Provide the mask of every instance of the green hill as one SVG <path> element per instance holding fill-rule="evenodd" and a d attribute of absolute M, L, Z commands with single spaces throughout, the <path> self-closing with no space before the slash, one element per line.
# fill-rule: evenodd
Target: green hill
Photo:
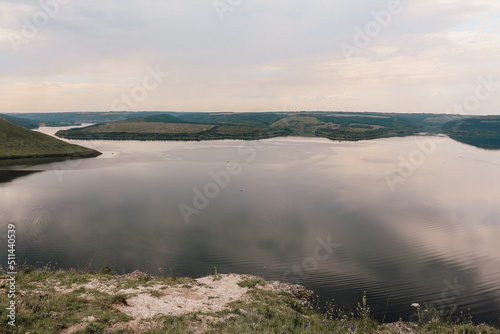
<path fill-rule="evenodd" d="M 210 124 L 228 124 L 235 125 L 258 126 L 268 126 L 281 119 L 288 116 L 286 114 L 262 112 L 263 113 L 188 113 L 177 116 L 177 118 L 189 123 L 190 122 Z"/>
<path fill-rule="evenodd" d="M 70 144 L 53 137 L 34 131 L 25 128 L 11 123 L 0 117 L 0 160 L 10 159 L 31 158 L 58 157 L 74 157 L 78 158 L 93 157 L 100 155 L 101 153 L 95 150 L 76 145 Z"/>
<path fill-rule="evenodd" d="M 458 121 L 453 121 L 446 123 L 443 127 L 443 132 L 453 139 L 463 143 L 486 149 L 500 149 L 500 116 L 484 116 L 482 117 L 470 118 Z"/>
<path fill-rule="evenodd" d="M 319 112 L 305 112 L 283 113 L 270 112 L 268 113 L 189 113 L 176 115 L 162 114 L 136 118 L 123 121 L 94 125 L 89 127 L 65 130 L 57 132 L 57 136 L 70 139 L 102 139 L 125 140 L 206 140 L 229 139 L 261 139 L 282 136 L 294 136 L 323 137 L 335 140 L 359 140 L 395 136 L 411 135 L 422 131 L 426 128 L 431 129 L 436 126 L 424 120 L 430 116 L 425 114 L 412 115 L 347 113 Z"/>
<path fill-rule="evenodd" d="M 16 125 L 22 126 L 29 129 L 36 129 L 39 127 L 39 123 L 36 121 L 24 118 L 12 116 L 10 115 L 0 114 L 0 118 L 3 118 L 11 123 L 15 124 Z"/>
<path fill-rule="evenodd" d="M 129 119 L 128 122 L 141 122 L 139 121 L 146 122 L 150 122 L 171 123 L 186 123 L 186 121 L 184 121 L 174 116 L 167 114 L 155 114 L 157 115 L 153 115 L 140 117 Z"/>
<path fill-rule="evenodd" d="M 54 113 L 10 113 L 6 115 L 30 120 L 36 122 L 37 124 L 42 123 L 46 126 L 54 126 L 77 125 L 84 123 L 100 123 L 116 121 L 120 121 L 128 119 L 159 114 L 165 114 L 161 112 L 58 112 Z M 16 124 L 18 123 L 12 122 L 12 123 Z"/>
<path fill-rule="evenodd" d="M 475 118 L 470 116 L 435 114 L 372 113 L 340 112 L 269 112 L 267 113 L 195 113 L 161 114 L 149 115 L 116 122 L 102 123 L 87 127 L 58 131 L 56 135 L 63 138 L 89 140 L 98 139 L 125 140 L 204 140 L 235 139 L 252 140 L 284 136 L 320 137 L 338 141 L 355 141 L 389 137 L 414 135 L 420 133 L 438 134 L 444 133 L 459 141 L 479 147 L 500 149 L 500 117 Z"/>
<path fill-rule="evenodd" d="M 129 120 L 125 121 L 98 124 L 88 127 L 65 130 L 61 130 L 56 133 L 58 137 L 70 139 L 91 140 L 109 139 L 110 140 L 193 140 L 191 141 L 204 140 L 233 139 L 257 139 L 268 138 L 280 135 L 287 135 L 287 133 L 280 130 L 276 131 L 261 127 L 234 125 L 201 124 L 195 123 L 172 123 Z"/>

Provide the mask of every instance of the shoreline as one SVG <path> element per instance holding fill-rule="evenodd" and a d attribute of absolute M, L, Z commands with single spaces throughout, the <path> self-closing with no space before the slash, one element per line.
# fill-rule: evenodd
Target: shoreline
<path fill-rule="evenodd" d="M 22 156 L 0 156 L 0 160 L 3 161 L 11 160 L 30 159 L 54 158 L 66 158 L 70 159 L 73 158 L 77 159 L 82 158 L 91 158 L 100 156 L 103 153 L 96 151 L 92 152 L 82 153 L 72 153 L 50 154 L 41 154 Z"/>
<path fill-rule="evenodd" d="M 98 273 L 88 270 L 60 270 L 20 268 L 18 274 L 11 276 L 4 274 L 0 275 L 0 293 L 8 292 L 10 282 L 15 276 L 15 330 L 6 322 L 8 318 L 0 320 L 7 333 L 225 333 L 283 333 L 352 333 L 352 329 L 361 333 L 409 333 L 432 332 L 499 333 L 499 329 L 490 325 L 473 323 L 470 317 L 457 320 L 438 318 L 421 319 L 420 323 L 397 322 L 380 324 L 371 318 L 369 304 L 364 297 L 359 303 L 355 313 L 332 307 L 324 312 L 315 309 L 313 292 L 300 285 L 265 280 L 251 275 L 227 274 L 214 274 L 199 278 L 154 276 L 138 271 L 123 275 L 114 275 L 110 267 L 106 266 Z M 9 306 L 5 297 L 0 303 L 2 313 Z"/>
<path fill-rule="evenodd" d="M 39 155 L 24 156 L 10 157 L 0 157 L 0 168 L 4 167 L 8 169 L 18 166 L 32 166 L 44 164 L 48 164 L 58 162 L 71 160 L 88 159 L 94 158 L 103 154 L 100 152 L 96 151 L 96 153 L 92 152 L 88 155 L 74 154 L 61 154 Z"/>

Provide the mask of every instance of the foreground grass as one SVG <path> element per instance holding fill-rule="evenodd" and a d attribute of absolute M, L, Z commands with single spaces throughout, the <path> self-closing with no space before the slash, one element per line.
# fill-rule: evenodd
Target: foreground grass
<path fill-rule="evenodd" d="M 80 322 L 86 318 L 95 318 L 95 328 L 102 327 L 115 323 L 130 320 L 128 317 L 111 307 L 114 301 L 112 294 L 105 294 L 82 287 L 67 293 L 60 291 L 75 284 L 86 284 L 96 275 L 81 271 L 52 271 L 38 270 L 32 271 L 28 270 L 16 276 L 16 327 L 14 331 L 8 323 L 9 319 L 5 316 L 9 300 L 7 296 L 8 288 L 3 280 L 0 307 L 0 333 L 57 333 L 64 329 Z M 108 276 L 102 275 L 99 279 L 105 280 Z M 2 279 L 8 278 L 5 275 Z"/>
<path fill-rule="evenodd" d="M 85 270 L 36 270 L 26 269 L 16 276 L 16 327 L 9 326 L 6 312 L 9 305 L 7 275 L 0 276 L 0 333 L 139 333 L 157 334 L 164 333 L 399 333 L 402 329 L 395 324 L 379 324 L 370 317 L 371 312 L 365 297 L 354 312 L 348 312 L 332 307 L 321 313 L 310 308 L 301 300 L 287 292 L 278 292 L 262 289 L 269 283 L 259 278 L 242 279 L 238 286 L 248 288 L 247 299 L 232 301 L 224 311 L 207 313 L 197 312 L 175 317 L 171 316 L 158 316 L 142 321 L 142 330 L 126 328 L 134 319 L 117 310 L 116 305 L 126 305 L 130 295 L 119 293 L 122 289 L 147 288 L 159 283 L 165 288 L 175 287 L 189 289 L 193 278 L 153 277 L 147 276 L 131 278 L 113 275 L 109 267 L 105 267 L 101 272 L 97 273 Z M 405 328 L 415 333 L 500 333 L 498 329 L 490 326 L 474 324 L 469 316 L 455 320 L 428 309 L 421 309 L 419 324 L 404 324 Z M 95 288 L 96 284 L 108 287 L 105 291 Z M 216 273 L 212 279 L 220 279 Z M 154 297 L 157 292 L 150 292 Z"/>

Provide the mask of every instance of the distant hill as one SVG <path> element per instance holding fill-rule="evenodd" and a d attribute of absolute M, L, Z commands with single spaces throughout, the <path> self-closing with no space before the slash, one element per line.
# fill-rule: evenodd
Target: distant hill
<path fill-rule="evenodd" d="M 78 158 L 93 157 L 100 155 L 101 153 L 95 150 L 76 145 L 70 144 L 53 137 L 34 131 L 25 128 L 11 123 L 4 118 L 0 118 L 0 159 L 40 158 L 49 157 L 74 157 Z"/>
<path fill-rule="evenodd" d="M 166 114 L 152 115 L 130 119 L 125 121 L 97 124 L 89 127 L 65 130 L 57 132 L 57 136 L 70 139 L 103 139 L 126 140 L 207 140 L 230 139 L 260 139 L 283 136 L 323 137 L 334 140 L 362 140 L 386 137 L 410 135 L 425 131 L 430 132 L 437 131 L 443 122 L 444 115 L 419 114 L 359 113 L 327 112 L 269 112 L 267 113 L 202 113 Z"/>
<path fill-rule="evenodd" d="M 39 127 L 39 122 L 24 118 L 12 116 L 10 115 L 0 114 L 0 117 L 16 125 L 22 126 L 29 129 L 35 129 Z"/>
<path fill-rule="evenodd" d="M 151 122 L 170 123 L 190 123 L 169 114 L 157 114 L 155 115 L 145 116 L 134 118 L 127 120 L 129 122 Z"/>
<path fill-rule="evenodd" d="M 258 126 L 268 126 L 287 116 L 285 113 L 271 113 L 264 112 L 260 113 L 186 113 L 178 115 L 177 118 L 186 122 L 190 122 L 210 124 L 230 124 L 235 125 Z"/>
<path fill-rule="evenodd" d="M 127 140 L 191 140 L 195 141 L 200 140 L 237 139 L 257 139 L 268 138 L 280 135 L 287 135 L 288 132 L 278 129 L 276 130 L 265 127 L 261 127 L 229 124 L 214 124 L 192 123 L 183 122 L 171 115 L 172 119 L 166 115 L 153 116 L 122 121 L 97 124 L 88 127 L 57 131 L 56 136 L 71 139 L 81 139 L 85 140 L 94 139 Z"/>
<path fill-rule="evenodd" d="M 58 131 L 56 135 L 63 138 L 88 140 L 97 139 L 128 140 L 207 140 L 234 139 L 253 140 L 284 136 L 320 137 L 341 141 L 352 141 L 401 136 L 408 136 L 421 133 L 440 134 L 444 133 L 456 140 L 482 148 L 500 149 L 500 116 L 477 117 L 471 116 L 439 114 L 421 114 L 354 112 L 278 112 L 256 113 L 219 113 L 168 113 L 148 115 L 116 122 L 102 123 L 87 127 Z"/>
<path fill-rule="evenodd" d="M 474 146 L 487 149 L 500 149 L 500 116 L 485 116 L 481 117 L 471 118 L 446 123 L 443 127 L 443 132 L 453 139 Z"/>
<path fill-rule="evenodd" d="M 9 114 L 7 115 L 31 120 L 37 123 L 42 123 L 47 126 L 79 125 L 83 123 L 100 123 L 118 121 L 159 114 L 165 114 L 165 112 L 129 112 L 126 111 L 122 112 L 67 112 L 45 113 L 21 113 Z"/>

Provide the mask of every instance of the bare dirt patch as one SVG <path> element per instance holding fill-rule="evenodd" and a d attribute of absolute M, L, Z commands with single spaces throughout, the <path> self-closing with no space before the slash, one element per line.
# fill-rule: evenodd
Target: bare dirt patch
<path fill-rule="evenodd" d="M 160 315 L 166 315 L 177 316 L 195 312 L 216 312 L 221 311 L 226 308 L 228 303 L 242 299 L 245 295 L 248 289 L 236 285 L 243 280 L 240 275 L 230 274 L 228 275 L 219 275 L 220 279 L 214 279 L 214 275 L 194 280 L 199 284 L 194 284 L 189 287 L 175 287 L 165 288 L 160 285 L 155 285 L 148 287 L 147 292 L 140 292 L 135 296 L 127 299 L 128 306 L 122 305 L 114 306 L 123 313 L 135 319 L 142 319 L 151 318 Z M 138 291 L 128 289 L 117 291 L 125 294 Z M 158 291 L 160 295 L 159 297 L 151 295 L 151 291 Z"/>

